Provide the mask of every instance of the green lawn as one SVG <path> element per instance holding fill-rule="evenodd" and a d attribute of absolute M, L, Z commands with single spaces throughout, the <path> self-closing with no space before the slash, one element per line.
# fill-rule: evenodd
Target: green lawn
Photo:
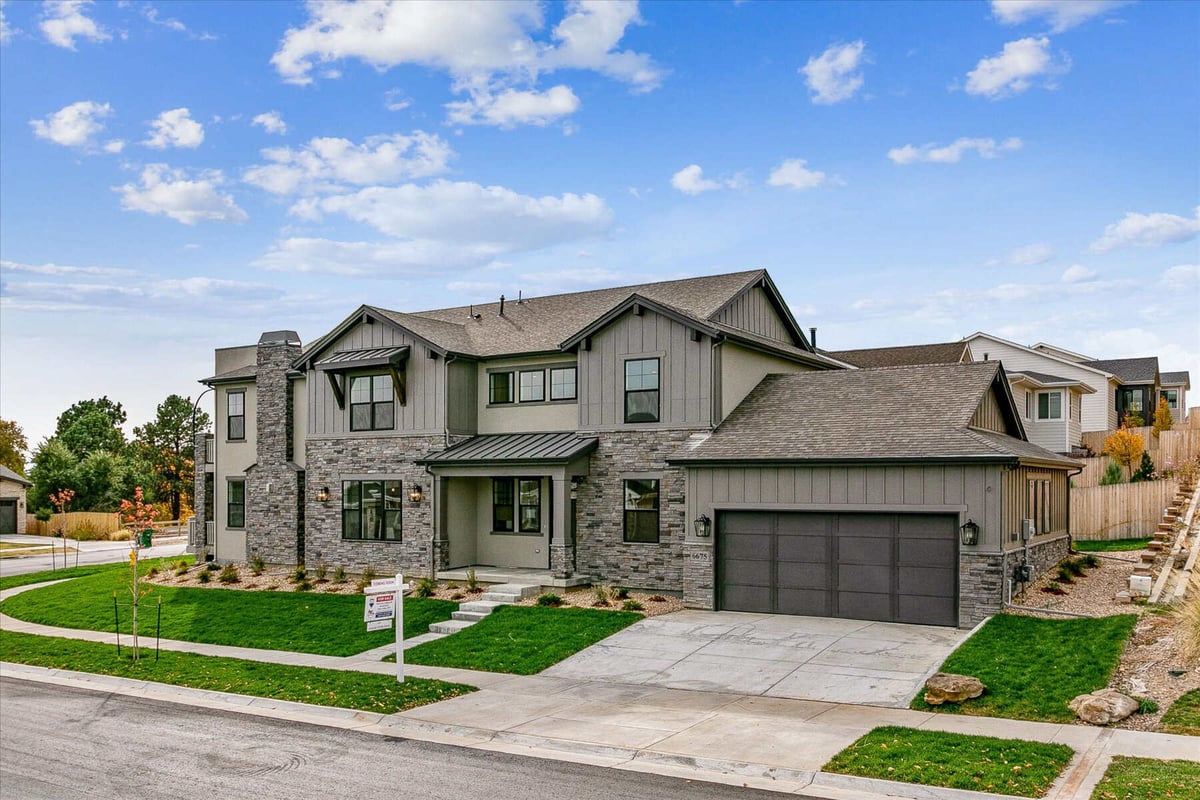
<path fill-rule="evenodd" d="M 1200 689 L 1196 689 L 1183 695 L 1174 702 L 1167 711 L 1161 722 L 1160 728 L 1161 732 L 1200 736 Z"/>
<path fill-rule="evenodd" d="M 408 677 L 402 685 L 392 676 L 315 668 L 286 666 L 236 659 L 163 651 L 156 663 L 153 648 L 143 648 L 141 660 L 135 664 L 129 656 L 129 648 L 122 648 L 122 657 L 117 657 L 115 646 L 5 631 L 0 631 L 0 661 L 117 676 L 181 686 L 319 705 L 382 713 L 394 713 L 474 691 L 476 687 Z"/>
<path fill-rule="evenodd" d="M 643 618 L 639 613 L 570 608 L 502 606 L 477 623 L 451 636 L 414 647 L 405 653 L 406 663 L 461 668 L 526 675 L 535 674 Z"/>
<path fill-rule="evenodd" d="M 1144 549 L 1152 539 L 1148 538 L 1136 538 L 1107 541 L 1099 540 L 1092 541 L 1073 539 L 1072 544 L 1074 549 L 1079 552 L 1107 552 L 1134 551 Z"/>
<path fill-rule="evenodd" d="M 1044 795 L 1072 757 L 1074 751 L 1066 745 L 958 734 L 889 726 L 876 728 L 839 753 L 823 767 L 823 771 L 887 780 L 1036 798 Z"/>
<path fill-rule="evenodd" d="M 1200 785 L 1200 763 L 1179 760 L 1167 761 L 1121 756 L 1116 756 L 1091 795 L 1092 800 L 1184 800 L 1197 797 Z"/>
<path fill-rule="evenodd" d="M 919 694 L 911 704 L 914 709 L 1069 723 L 1075 716 L 1066 703 L 1074 697 L 1106 686 L 1136 619 L 1133 614 L 1091 619 L 1050 620 L 1025 616 L 1002 614 L 994 617 L 950 656 L 941 667 L 941 671 L 976 676 L 988 687 L 982 697 L 959 704 L 927 705 Z"/>
<path fill-rule="evenodd" d="M 155 586 L 142 601 L 139 633 L 154 636 L 157 600 L 162 599 L 162 637 L 186 641 L 342 656 L 352 655 L 394 641 L 394 630 L 367 632 L 363 620 L 364 596 Z M 113 591 L 123 603 L 129 595 L 120 582 L 125 570 L 109 566 L 106 570 L 49 587 L 27 591 L 0 604 L 0 611 L 18 619 L 59 627 L 105 631 L 114 630 Z M 458 603 L 426 598 L 405 598 L 405 635 L 410 638 L 427 632 L 430 623 L 448 619 Z M 121 606 L 122 630 L 129 632 L 130 607 Z"/>
<path fill-rule="evenodd" d="M 80 566 L 66 569 L 50 570 L 0 578 L 0 590 L 48 581 L 87 576 L 105 572 L 112 573 L 122 572 L 128 567 L 123 563 Z M 172 565 L 182 560 L 186 560 L 189 565 L 194 562 L 192 556 L 164 559 L 149 559 L 141 562 L 143 569 L 147 569 L 151 566 L 157 566 L 161 569 L 165 568 L 168 564 Z"/>

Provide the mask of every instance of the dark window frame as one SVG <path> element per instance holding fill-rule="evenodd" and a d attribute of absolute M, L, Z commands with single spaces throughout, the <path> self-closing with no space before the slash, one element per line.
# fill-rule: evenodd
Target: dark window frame
<path fill-rule="evenodd" d="M 396 479 L 378 478 L 374 479 L 348 479 L 342 481 L 341 516 L 341 540 L 346 541 L 362 541 L 395 543 L 403 541 L 403 481 Z M 372 508 L 378 512 L 378 535 L 369 535 L 370 521 L 367 511 Z M 367 487 L 378 484 L 378 501 L 367 505 Z M 352 504 L 351 497 L 357 497 Z"/>
<path fill-rule="evenodd" d="M 546 371 L 543 369 L 535 370 L 519 370 L 517 380 L 518 403 L 538 403 L 545 402 L 546 398 Z M 525 394 L 526 387 L 524 381 L 525 375 L 536 375 L 540 377 L 538 387 L 540 390 L 540 396 L 526 399 Z"/>
<path fill-rule="evenodd" d="M 541 518 L 542 488 L 540 478 L 518 478 L 516 482 L 517 518 L 517 532 L 526 534 L 542 532 Z M 526 484 L 531 484 L 535 499 L 533 503 L 525 503 Z M 533 509 L 532 523 L 527 523 L 525 509 Z"/>
<path fill-rule="evenodd" d="M 1174 413 L 1178 411 L 1178 402 L 1179 390 L 1175 389 L 1164 389 L 1160 391 L 1160 399 L 1164 399 L 1167 400 L 1169 410 L 1174 414 Z"/>
<path fill-rule="evenodd" d="M 246 496 L 245 478 L 227 478 L 226 517 L 226 529 L 245 529 Z M 240 497 L 240 502 L 234 502 L 234 486 L 239 487 Z M 237 513 L 235 518 L 235 509 Z"/>
<path fill-rule="evenodd" d="M 1059 420 L 1063 418 L 1062 399 L 1062 392 L 1049 391 L 1038 393 L 1037 406 L 1037 420 Z M 1058 415 L 1052 414 L 1053 409 L 1053 405 L 1052 401 L 1056 396 L 1058 400 Z M 1046 398 L 1045 407 L 1045 413 L 1043 413 L 1043 398 Z"/>
<path fill-rule="evenodd" d="M 227 440 L 228 441 L 245 441 L 245 390 L 228 390 L 226 394 Z M 231 404 L 234 397 L 240 398 L 240 403 L 241 413 L 236 415 L 231 413 Z M 234 435 L 234 419 L 238 420 L 240 429 L 240 435 Z"/>
<path fill-rule="evenodd" d="M 349 389 L 350 395 L 349 409 L 350 417 L 350 430 L 354 432 L 365 431 L 395 430 L 395 392 L 390 375 L 383 373 L 351 376 Z M 370 399 L 366 402 L 354 402 L 353 395 L 355 383 L 365 380 L 369 382 L 368 395 Z M 364 406 L 368 408 L 368 418 L 366 426 L 356 424 L 355 410 Z M 376 394 L 377 382 L 385 385 L 390 398 L 386 400 L 376 400 Z M 388 407 L 390 411 L 390 424 L 384 424 L 379 420 L 380 414 L 384 407 Z"/>
<path fill-rule="evenodd" d="M 622 482 L 623 538 L 624 543 L 647 544 L 659 544 L 661 540 L 661 478 L 624 478 Z M 651 508 L 630 507 L 630 484 L 653 484 L 653 504 Z M 638 521 L 650 516 L 653 516 L 653 539 L 646 537 L 642 531 L 647 523 Z M 645 491 L 640 496 L 647 496 L 651 492 Z"/>
<path fill-rule="evenodd" d="M 512 534 L 516 532 L 515 501 L 515 480 L 511 478 L 492 478 L 492 533 Z M 506 512 L 507 520 L 505 516 L 501 512 Z"/>
<path fill-rule="evenodd" d="M 516 395 L 515 389 L 514 372 L 511 370 L 500 370 L 488 373 L 488 401 L 489 405 L 506 405 L 514 403 Z M 497 380 L 498 376 L 504 376 L 506 382 L 507 396 L 497 400 Z"/>
<path fill-rule="evenodd" d="M 563 367 L 556 367 L 548 369 L 549 375 L 549 399 L 551 402 L 562 401 L 570 401 L 577 400 L 578 396 L 578 371 L 576 366 L 567 366 Z M 555 373 L 569 372 L 573 375 L 570 382 L 571 390 L 571 394 L 555 397 L 555 391 L 556 384 L 554 379 Z M 561 382 L 559 386 L 566 386 L 566 382 Z"/>
<path fill-rule="evenodd" d="M 623 380 L 624 396 L 623 421 L 628 424 L 658 423 L 662 420 L 661 405 L 661 358 L 656 356 L 648 358 L 628 358 L 623 363 Z M 654 361 L 654 388 L 648 388 L 641 386 L 630 390 L 630 377 L 629 369 L 631 364 L 643 364 Z M 638 411 L 631 415 L 630 402 L 632 397 L 653 396 L 654 405 L 653 418 L 638 419 L 632 418 L 650 412 Z M 636 376 L 641 384 L 648 375 L 643 372 Z"/>

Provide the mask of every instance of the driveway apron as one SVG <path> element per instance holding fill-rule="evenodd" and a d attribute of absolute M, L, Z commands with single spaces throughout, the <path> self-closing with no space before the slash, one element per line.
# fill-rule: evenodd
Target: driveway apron
<path fill-rule="evenodd" d="M 727 612 L 686 611 L 643 620 L 541 673 L 549 676 L 671 688 L 902 708 L 907 706 L 927 678 L 970 633 L 967 629 L 825 618 Z"/>

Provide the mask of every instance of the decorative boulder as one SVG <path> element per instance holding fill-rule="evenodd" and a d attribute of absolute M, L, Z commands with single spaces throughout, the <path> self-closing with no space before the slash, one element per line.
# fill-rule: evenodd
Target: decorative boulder
<path fill-rule="evenodd" d="M 1067 703 L 1080 719 L 1090 724 L 1101 726 L 1122 720 L 1139 709 L 1139 703 L 1130 697 L 1113 689 L 1105 688 L 1089 694 L 1080 695 Z"/>
<path fill-rule="evenodd" d="M 923 700 L 930 705 L 940 705 L 946 703 L 958 703 L 978 697 L 985 691 L 986 686 L 975 677 L 962 675 L 938 672 L 929 678 L 925 685 L 926 692 Z"/>

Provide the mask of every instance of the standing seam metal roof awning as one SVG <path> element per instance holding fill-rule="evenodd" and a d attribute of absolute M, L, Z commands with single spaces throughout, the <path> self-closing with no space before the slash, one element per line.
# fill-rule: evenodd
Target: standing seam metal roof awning
<path fill-rule="evenodd" d="M 366 367 L 395 365 L 397 366 L 408 358 L 410 346 L 401 346 L 385 347 L 336 352 L 319 361 L 314 365 L 315 369 L 325 371 L 342 371 Z"/>
<path fill-rule="evenodd" d="M 414 463 L 431 465 L 512 463 L 567 463 L 596 449 L 598 445 L 598 438 L 581 438 L 572 432 L 553 433 L 491 434 L 477 436 L 440 452 L 430 454 Z"/>

